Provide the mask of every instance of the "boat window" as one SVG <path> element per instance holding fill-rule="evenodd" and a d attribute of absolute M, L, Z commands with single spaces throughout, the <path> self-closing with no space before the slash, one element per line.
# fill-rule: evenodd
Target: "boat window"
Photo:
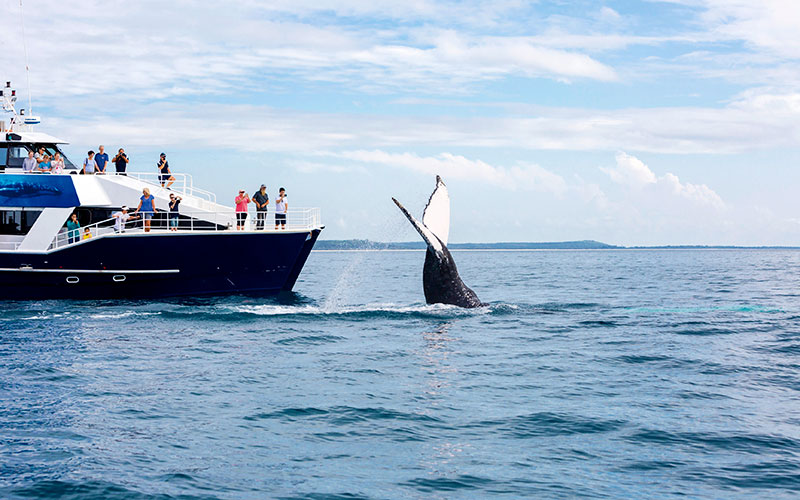
<path fill-rule="evenodd" d="M 5 235 L 26 235 L 41 213 L 41 210 L 0 210 L 0 234 Z"/>
<path fill-rule="evenodd" d="M 6 166 L 7 148 L 8 150 L 7 145 L 4 144 L 0 144 L 0 168 L 4 168 Z"/>
<path fill-rule="evenodd" d="M 8 159 L 7 166 L 12 167 L 21 167 L 24 159 L 28 154 L 28 150 L 23 146 L 18 146 L 9 146 L 8 151 Z"/>
<path fill-rule="evenodd" d="M 58 151 L 61 155 L 63 162 L 64 160 L 65 169 L 73 169 L 77 168 L 75 166 L 60 148 L 57 148 L 57 153 Z"/>

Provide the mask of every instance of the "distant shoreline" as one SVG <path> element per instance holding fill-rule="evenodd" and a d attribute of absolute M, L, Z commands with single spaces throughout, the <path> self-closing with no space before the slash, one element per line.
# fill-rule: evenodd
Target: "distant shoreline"
<path fill-rule="evenodd" d="M 452 243 L 447 246 L 451 250 L 514 251 L 569 250 L 800 250 L 800 246 L 746 246 L 724 245 L 672 245 L 650 246 L 626 246 L 612 245 L 592 240 L 583 240 L 579 241 L 551 242 L 509 242 L 487 243 Z M 319 240 L 314 247 L 314 251 L 419 251 L 426 249 L 425 242 L 376 242 L 368 240 Z"/>

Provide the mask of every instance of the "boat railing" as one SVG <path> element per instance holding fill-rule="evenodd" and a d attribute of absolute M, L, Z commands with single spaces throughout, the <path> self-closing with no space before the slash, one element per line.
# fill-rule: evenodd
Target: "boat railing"
<path fill-rule="evenodd" d="M 202 212 L 182 211 L 173 227 L 167 212 L 159 211 L 150 221 L 151 233 L 179 232 L 239 231 L 236 213 L 232 211 L 218 212 Z M 116 218 L 108 219 L 72 230 L 64 228 L 54 237 L 49 249 L 57 249 L 81 243 L 99 237 L 103 237 L 125 233 L 144 233 L 144 224 L 140 214 L 131 213 L 132 217 L 118 231 L 115 227 Z M 322 227 L 320 208 L 290 208 L 286 215 L 286 224 L 276 227 L 274 212 L 269 211 L 261 224 L 256 211 L 249 212 L 241 230 L 249 232 L 265 232 L 308 231 Z"/>
<path fill-rule="evenodd" d="M 209 191 L 194 186 L 193 179 L 190 174 L 182 173 L 172 173 L 170 174 L 175 180 L 170 187 L 172 191 L 185 196 L 194 196 L 216 204 L 216 195 Z M 161 188 L 161 174 L 150 172 L 127 172 L 123 173 L 113 172 L 108 172 L 101 175 L 108 175 L 133 178 L 141 182 L 147 183 Z M 165 181 L 164 186 L 170 182 Z"/>
<path fill-rule="evenodd" d="M 19 242 L 0 242 L 0 251 L 16 251 L 21 244 L 21 241 Z"/>

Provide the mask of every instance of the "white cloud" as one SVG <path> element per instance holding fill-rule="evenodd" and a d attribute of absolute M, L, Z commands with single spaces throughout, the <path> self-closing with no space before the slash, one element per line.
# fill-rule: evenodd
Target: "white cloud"
<path fill-rule="evenodd" d="M 635 187 L 641 187 L 648 184 L 655 184 L 658 180 L 654 173 L 639 159 L 621 152 L 618 152 L 616 156 L 616 168 L 605 168 L 601 167 L 601 170 L 608 174 L 611 180 L 620 184 L 624 184 Z"/>
<path fill-rule="evenodd" d="M 623 152 L 617 152 L 616 157 L 616 166 L 612 168 L 601 168 L 610 178 L 613 182 L 640 190 L 646 190 L 650 194 L 662 193 L 672 197 L 676 197 L 719 210 L 725 208 L 725 204 L 719 195 L 705 184 L 682 183 L 677 176 L 670 172 L 658 178 L 653 171 L 639 159 Z"/>
<path fill-rule="evenodd" d="M 101 4 L 85 0 L 77 2 L 43 2 L 28 6 L 28 40 L 34 95 L 45 106 L 61 95 L 124 95 L 131 100 L 167 98 L 192 94 L 232 93 L 237 88 L 260 90 L 257 85 L 277 85 L 283 78 L 292 82 L 336 82 L 361 91 L 394 91 L 436 93 L 466 92 L 468 84 L 508 76 L 534 78 L 616 80 L 614 69 L 578 51 L 543 45 L 531 37 L 507 36 L 502 30 L 482 34 L 456 30 L 439 21 L 422 28 L 400 24 L 388 30 L 369 24 L 383 18 L 450 19 L 442 13 L 451 9 L 466 16 L 477 15 L 493 18 L 516 8 L 513 1 L 493 8 L 490 2 L 474 2 L 463 5 L 453 2 L 412 2 L 406 6 L 383 2 L 373 6 L 365 2 L 277 3 L 249 2 L 227 5 L 222 13 L 219 6 L 198 2 L 159 3 L 113 1 Z M 22 83 L 24 65 L 18 25 L 10 22 L 0 33 L 0 63 L 18 83 Z M 18 19 L 18 6 L 10 2 L 0 4 L 0 19 Z M 113 12 L 122 22 L 106 24 L 92 13 Z M 57 23 L 36 23 L 43 11 Z M 331 11 L 344 17 L 327 19 Z M 376 16 L 353 20 L 345 16 Z"/>
<path fill-rule="evenodd" d="M 656 110 L 638 108 L 617 110 L 566 109 L 514 106 L 515 115 L 465 118 L 434 113 L 417 116 L 307 112 L 263 106 L 208 104 L 202 106 L 159 103 L 134 106 L 126 113 L 116 113 L 114 109 L 92 108 L 91 120 L 85 119 L 86 107 L 68 108 L 70 118 L 43 117 L 42 131 L 61 135 L 78 144 L 92 145 L 101 139 L 107 143 L 196 147 L 230 148 L 239 150 L 301 152 L 312 150 L 347 150 L 401 148 L 412 150 L 419 148 L 502 148 L 515 151 L 534 150 L 599 151 L 614 150 L 688 154 L 729 154 L 800 146 L 800 93 L 780 94 L 763 89 L 743 94 L 727 106 L 719 108 L 664 107 Z"/>
<path fill-rule="evenodd" d="M 618 22 L 621 18 L 620 14 L 612 8 L 607 6 L 602 6 L 599 12 L 599 19 L 604 22 L 610 23 L 614 23 Z"/>
<path fill-rule="evenodd" d="M 444 178 L 466 179 L 490 184 L 512 190 L 520 189 L 547 192 L 559 195 L 567 191 L 567 184 L 562 177 L 537 165 L 518 165 L 510 167 L 502 167 L 494 166 L 480 160 L 472 160 L 463 156 L 445 153 L 434 156 L 421 156 L 411 153 L 390 153 L 378 150 L 369 151 L 359 150 L 340 152 L 320 152 L 319 155 L 355 161 L 369 165 L 380 165 L 408 169 L 431 176 L 440 175 Z"/>
<path fill-rule="evenodd" d="M 790 0 L 761 0 L 756 2 L 749 0 L 703 0 L 703 4 L 707 9 L 702 18 L 707 22 L 710 30 L 730 39 L 746 41 L 756 48 L 765 49 L 790 58 L 800 58 L 800 37 L 798 37 L 798 28 L 800 24 L 800 3 Z"/>

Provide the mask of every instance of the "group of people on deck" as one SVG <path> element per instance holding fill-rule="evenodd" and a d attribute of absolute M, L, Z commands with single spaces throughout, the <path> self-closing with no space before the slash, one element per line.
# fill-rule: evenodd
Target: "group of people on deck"
<path fill-rule="evenodd" d="M 245 230 L 249 204 L 254 203 L 256 207 L 256 230 L 264 230 L 266 223 L 270 198 L 266 191 L 266 185 L 262 184 L 251 198 L 243 188 L 235 199 L 235 210 L 238 230 Z M 150 232 L 153 217 L 158 211 L 155 205 L 155 198 L 148 187 L 144 187 L 137 208 L 131 213 L 126 205 L 111 215 L 114 220 L 114 231 L 118 233 L 124 232 L 128 221 L 142 219 L 144 232 Z M 102 144 L 97 154 L 90 150 L 83 164 L 81 174 L 105 174 L 109 160 Z M 286 229 L 288 205 L 286 191 L 282 186 L 275 202 L 275 229 Z M 170 231 L 177 231 L 179 226 L 181 197 L 174 192 L 170 192 L 168 206 L 168 226 Z M 161 187 L 171 191 L 170 186 L 177 180 L 171 173 L 165 153 L 161 153 L 157 167 L 159 171 L 158 177 Z M 67 223 L 69 243 L 79 241 L 79 224 L 75 213 Z M 118 174 L 124 175 L 129 159 L 121 147 L 119 153 L 113 158 Z M 87 226 L 83 239 L 91 238 L 91 232 Z"/>
<path fill-rule="evenodd" d="M 117 233 L 124 232 L 126 224 L 129 220 L 142 219 L 145 232 L 150 232 L 152 218 L 158 211 L 155 206 L 155 198 L 151 193 L 148 187 L 142 189 L 143 194 L 137 207 L 133 214 L 129 214 L 127 206 L 122 206 L 120 211 L 112 214 L 112 216 L 115 220 L 114 229 Z M 170 193 L 168 207 L 168 223 L 170 231 L 177 231 L 180 215 L 179 208 L 182 198 L 178 195 L 174 193 Z"/>
<path fill-rule="evenodd" d="M 96 154 L 93 150 L 88 151 L 86 160 L 84 159 L 80 174 L 106 174 L 109 162 L 114 162 L 117 174 L 126 175 L 127 165 L 130 161 L 123 148 L 119 149 L 117 154 L 109 161 L 109 156 L 105 151 L 104 146 L 100 145 Z"/>
<path fill-rule="evenodd" d="M 52 156 L 42 147 L 37 152 L 31 151 L 28 152 L 28 157 L 23 160 L 22 167 L 23 173 L 46 172 L 54 174 L 64 174 L 65 164 L 59 152 L 55 152 Z"/>
<path fill-rule="evenodd" d="M 251 198 L 243 188 L 234 199 L 236 208 L 237 230 L 244 230 L 248 213 L 248 206 L 251 202 L 255 204 L 256 208 L 256 230 L 263 230 L 265 225 L 268 212 L 269 201 L 269 197 L 266 191 L 266 185 L 262 184 L 257 192 Z M 280 227 L 285 230 L 286 226 L 286 218 L 288 207 L 287 197 L 285 189 L 281 186 L 278 197 L 275 201 L 275 227 L 276 231 Z"/>
<path fill-rule="evenodd" d="M 80 174 L 106 174 L 109 161 L 109 155 L 105 153 L 104 146 L 100 144 L 98 154 L 91 150 L 87 152 L 87 157 L 83 163 Z M 176 179 L 171 173 L 168 162 L 166 158 L 166 154 L 162 152 L 156 166 L 158 170 L 158 178 L 161 186 L 169 189 Z M 130 160 L 123 148 L 120 148 L 117 154 L 110 161 L 115 164 L 116 173 L 120 175 L 127 175 L 126 170 Z"/>

